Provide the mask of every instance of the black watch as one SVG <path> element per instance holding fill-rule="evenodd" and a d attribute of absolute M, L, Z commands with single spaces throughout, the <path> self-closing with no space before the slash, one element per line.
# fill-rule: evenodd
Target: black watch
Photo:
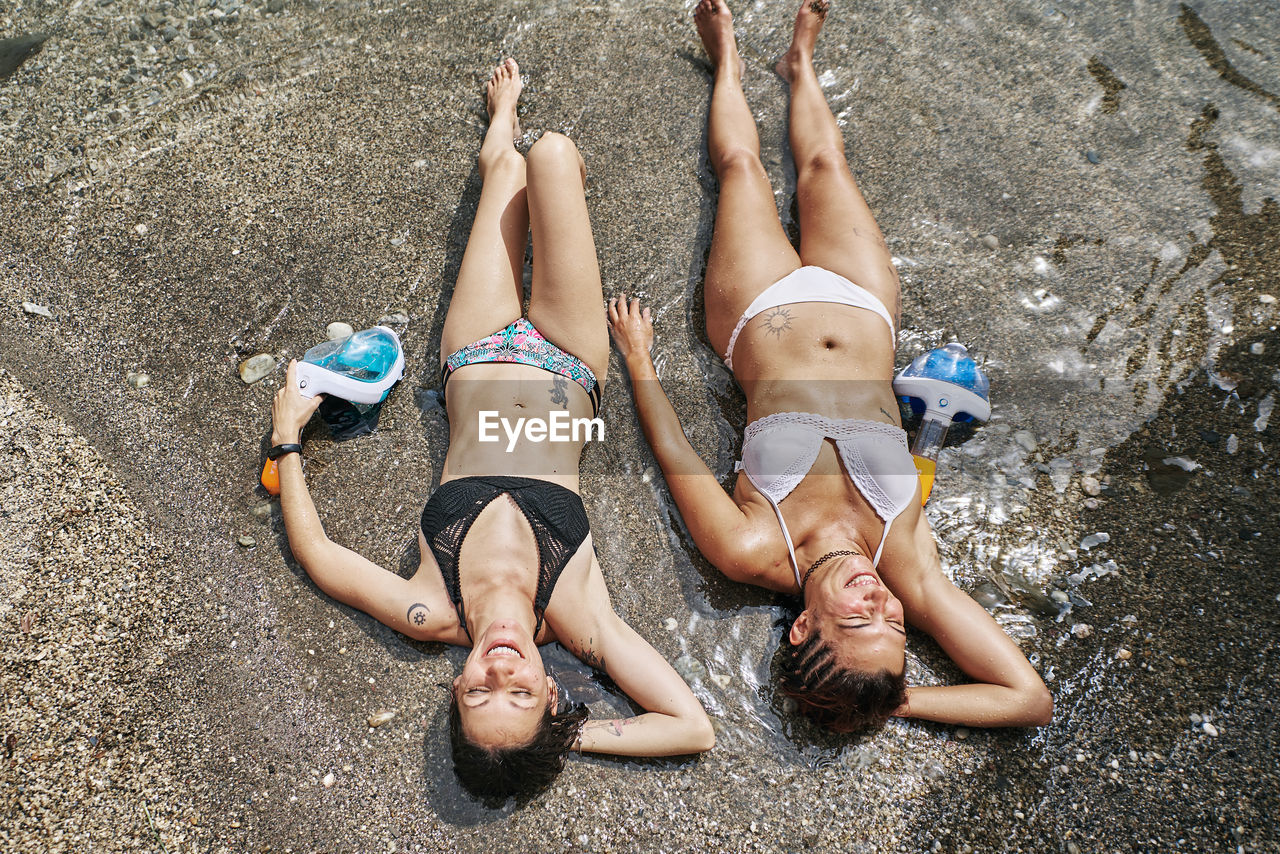
<path fill-rule="evenodd" d="M 273 461 L 286 454 L 293 453 L 302 453 L 302 444 L 294 443 L 274 445 L 267 453 L 267 458 Z"/>

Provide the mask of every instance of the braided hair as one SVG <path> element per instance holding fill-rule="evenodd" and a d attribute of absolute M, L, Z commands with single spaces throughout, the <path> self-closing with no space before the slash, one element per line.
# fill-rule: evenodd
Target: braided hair
<path fill-rule="evenodd" d="M 781 641 L 782 675 L 780 689 L 784 695 L 795 700 L 800 712 L 817 724 L 837 732 L 850 732 L 861 729 L 881 726 L 906 700 L 905 671 L 896 675 L 887 669 L 875 672 L 839 667 L 832 644 L 824 641 L 815 627 L 807 639 L 797 646 L 791 642 L 789 629 L 783 632 Z"/>

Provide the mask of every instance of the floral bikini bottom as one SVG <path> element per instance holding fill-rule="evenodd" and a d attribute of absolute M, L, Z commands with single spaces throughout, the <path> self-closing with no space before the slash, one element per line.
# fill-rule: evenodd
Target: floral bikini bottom
<path fill-rule="evenodd" d="M 593 409 L 593 416 L 598 415 L 601 393 L 600 386 L 594 373 L 583 361 L 550 342 L 525 318 L 521 317 L 510 325 L 451 354 L 442 367 L 441 378 L 442 395 L 450 374 L 459 368 L 476 363 L 516 363 L 534 366 L 562 376 L 581 385 L 590 397 Z"/>

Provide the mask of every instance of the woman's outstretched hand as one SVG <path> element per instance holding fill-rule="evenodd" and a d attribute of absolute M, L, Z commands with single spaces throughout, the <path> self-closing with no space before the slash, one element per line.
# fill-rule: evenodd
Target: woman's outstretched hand
<path fill-rule="evenodd" d="M 284 385 L 277 391 L 272 404 L 273 430 L 271 440 L 273 445 L 292 443 L 298 443 L 303 428 L 321 404 L 324 396 L 318 395 L 309 399 L 302 396 L 297 387 L 296 378 L 296 360 L 290 360 Z"/>
<path fill-rule="evenodd" d="M 651 311 L 648 307 L 641 308 L 639 299 L 628 300 L 624 293 L 608 300 L 608 314 L 610 333 L 615 345 L 625 360 L 630 361 L 633 357 L 638 356 L 648 359 L 654 339 Z"/>

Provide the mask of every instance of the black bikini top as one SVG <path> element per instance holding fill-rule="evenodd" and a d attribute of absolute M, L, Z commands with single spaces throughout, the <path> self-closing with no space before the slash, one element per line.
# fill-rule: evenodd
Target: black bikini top
<path fill-rule="evenodd" d="M 470 640 L 460 587 L 459 556 L 469 530 L 483 510 L 499 495 L 508 494 L 530 524 L 539 551 L 539 572 L 534 605 L 537 622 L 534 632 L 535 638 L 542 625 L 544 613 L 560 574 L 589 534 L 589 525 L 580 496 L 565 488 L 544 480 L 509 476 L 475 476 L 452 480 L 442 485 L 430 496 L 422 513 L 422 530 L 438 564 L 450 600 L 456 608 L 460 624 Z"/>

